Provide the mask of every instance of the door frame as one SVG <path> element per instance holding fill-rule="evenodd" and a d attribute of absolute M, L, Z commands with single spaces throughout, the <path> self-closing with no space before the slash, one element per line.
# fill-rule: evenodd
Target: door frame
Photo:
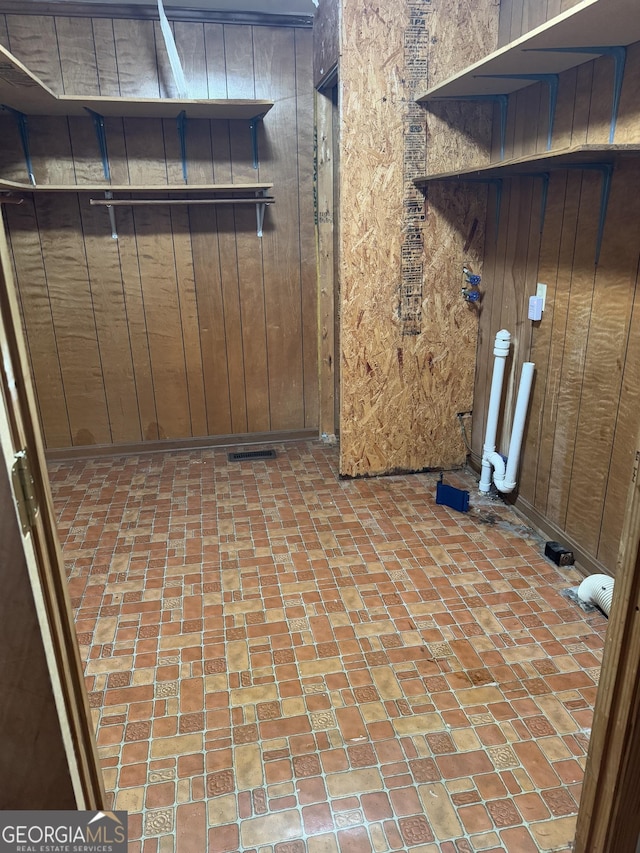
<path fill-rule="evenodd" d="M 339 255 L 340 251 L 339 232 L 339 116 L 337 98 L 337 67 L 325 78 L 325 82 L 314 93 L 315 115 L 315 214 L 318 293 L 318 368 L 319 390 L 319 433 L 321 437 L 333 438 L 339 431 L 340 369 L 339 320 Z"/>
<path fill-rule="evenodd" d="M 11 469 L 16 452 L 25 451 L 33 483 L 32 490 L 38 510 L 23 538 L 23 545 L 40 632 L 77 808 L 94 810 L 105 808 L 105 793 L 75 628 L 49 484 L 42 437 L 20 317 L 9 249 L 3 219 L 0 213 L 0 427 L 1 457 L 11 480 Z M 25 803 L 24 808 L 32 808 L 37 804 Z M 13 485 L 14 502 L 19 498 Z"/>
<path fill-rule="evenodd" d="M 578 818 L 575 853 L 635 853 L 639 847 L 640 815 L 638 800 L 640 793 L 640 431 L 635 446 L 623 528 L 616 566 L 614 589 L 593 722 Z"/>

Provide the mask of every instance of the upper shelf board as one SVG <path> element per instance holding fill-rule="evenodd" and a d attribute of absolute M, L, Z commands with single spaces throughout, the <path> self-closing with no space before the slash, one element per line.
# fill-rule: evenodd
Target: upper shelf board
<path fill-rule="evenodd" d="M 441 173 L 436 173 L 415 179 L 414 183 L 421 188 L 432 182 L 459 180 L 481 181 L 535 173 L 540 173 L 569 166 L 583 166 L 613 163 L 623 157 L 637 157 L 640 153 L 640 145 L 627 144 L 629 145 L 584 145 L 538 154 L 529 155 L 511 160 L 491 164 L 478 168 Z"/>
<path fill-rule="evenodd" d="M 29 115 L 87 116 L 85 107 L 105 116 L 152 118 L 175 118 L 184 110 L 188 118 L 217 119 L 251 119 L 266 114 L 273 106 L 273 102 L 265 100 L 233 99 L 168 99 L 93 96 L 57 95 L 4 47 L 0 46 L 0 104 Z"/>
<path fill-rule="evenodd" d="M 527 79 L 496 79 L 482 75 L 559 73 L 594 58 L 591 53 L 561 53 L 545 52 L 549 48 L 606 47 L 627 45 L 640 40 L 640 12 L 638 0 L 582 0 L 578 4 L 442 82 L 430 88 L 416 99 L 421 102 L 440 99 L 450 99 L 511 93 L 532 83 Z"/>
<path fill-rule="evenodd" d="M 93 184 L 77 185 L 65 185 L 43 184 L 34 185 L 16 182 L 0 178 L 0 191 L 13 191 L 40 192 L 44 191 L 53 192 L 109 192 L 136 193 L 140 192 L 149 193 L 157 192 L 162 193 L 180 193 L 203 192 L 212 193 L 263 192 L 273 187 L 272 183 L 261 183 L 199 184 L 161 185 L 154 184 L 138 185 Z"/>

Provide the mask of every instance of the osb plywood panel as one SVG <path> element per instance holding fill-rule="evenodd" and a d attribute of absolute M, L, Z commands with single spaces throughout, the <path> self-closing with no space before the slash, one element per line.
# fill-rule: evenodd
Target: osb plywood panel
<path fill-rule="evenodd" d="M 519 495 L 563 536 L 614 572 L 627 492 L 627 478 L 634 447 L 640 401 L 640 331 L 639 249 L 637 240 L 639 163 L 627 160 L 614 170 L 599 265 L 594 264 L 602 176 L 586 170 L 555 171 L 551 173 L 544 226 L 540 235 L 540 180 L 534 181 L 534 192 L 526 199 L 526 186 L 532 179 L 505 180 L 498 237 L 486 241 L 485 273 L 490 271 L 491 285 L 481 315 L 473 425 L 473 449 L 476 463 L 481 453 L 489 388 L 493 366 L 492 347 L 496 331 L 505 325 L 514 336 L 504 409 L 504 432 L 508 432 L 513 406 L 513 388 L 524 360 L 533 360 L 536 370 L 520 472 Z M 553 146 L 558 148 L 587 141 L 607 142 L 611 96 L 611 62 L 599 59 L 561 74 Z M 547 112 L 545 87 L 531 86 L 511 101 L 507 140 L 507 156 L 546 148 L 546 124 L 536 129 L 529 117 L 538 101 L 541 117 Z M 640 46 L 630 46 L 615 142 L 637 142 L 640 138 L 640 118 L 634 93 L 640 73 Z M 541 321 L 533 324 L 526 319 L 526 304 L 538 281 L 548 284 L 546 308 Z M 514 299 L 520 310 L 513 313 Z M 488 224 L 496 212 L 490 210 Z"/>
<path fill-rule="evenodd" d="M 340 48 L 340 26 L 341 4 L 340 0 L 320 0 L 314 17 L 313 32 L 313 70 L 314 86 L 319 86 L 326 77 L 338 64 Z"/>
<path fill-rule="evenodd" d="M 6 211 L 25 327 L 48 448 L 315 427 L 318 417 L 314 231 L 313 226 L 313 103 L 311 34 L 308 30 L 216 24 L 176 23 L 175 34 L 192 97 L 269 98 L 276 103 L 260 130 L 260 169 L 254 170 L 249 129 L 246 122 L 192 120 L 187 131 L 189 183 L 273 182 L 277 203 L 267 211 L 263 240 L 257 238 L 254 208 L 117 208 L 118 242 L 111 239 L 106 211 L 89 205 L 88 194 L 44 194 Z M 157 97 L 174 94 L 167 57 L 154 22 L 111 19 L 0 16 L 0 40 L 60 92 Z M 106 119 L 109 161 L 113 182 L 166 185 L 183 181 L 179 143 L 173 120 Z M 37 181 L 65 184 L 103 182 L 102 164 L 90 117 L 30 119 L 32 157 Z M 13 118 L 1 118 L 0 175 L 25 181 L 25 166 Z"/>
<path fill-rule="evenodd" d="M 427 85 L 427 62 L 443 77 L 495 46 L 495 27 L 487 41 L 487 20 L 497 20 L 497 8 L 490 2 L 484 4 L 483 27 L 476 22 L 461 34 L 454 20 L 472 21 L 472 2 L 405 3 L 344 1 L 342 10 L 340 187 L 341 365 L 341 474 L 355 476 L 462 465 L 465 455 L 456 414 L 471 406 L 477 316 L 460 295 L 463 263 L 477 264 L 483 241 L 483 194 L 454 188 L 432 190 L 425 222 L 421 199 L 411 193 L 411 180 L 417 163 L 425 163 L 426 115 L 413 107 L 416 84 Z M 480 123 L 480 143 L 469 145 L 474 156 L 489 145 L 489 124 L 485 114 Z M 429 137 L 437 158 L 439 140 L 435 142 Z M 462 147 L 462 133 L 454 144 Z M 466 58 L 455 53 L 466 48 Z"/>
<path fill-rule="evenodd" d="M 428 87 L 432 87 L 495 50 L 497 46 L 500 0 L 432 0 L 430 5 L 432 14 L 430 29 L 430 39 L 433 45 L 429 56 Z"/>

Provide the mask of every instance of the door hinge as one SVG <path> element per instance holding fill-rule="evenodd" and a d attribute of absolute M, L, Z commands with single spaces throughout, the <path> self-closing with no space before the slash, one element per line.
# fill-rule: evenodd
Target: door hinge
<path fill-rule="evenodd" d="M 26 450 L 23 450 L 15 454 L 12 472 L 12 483 L 23 534 L 30 532 L 38 511 L 38 505 L 34 487 L 34 483 Z"/>

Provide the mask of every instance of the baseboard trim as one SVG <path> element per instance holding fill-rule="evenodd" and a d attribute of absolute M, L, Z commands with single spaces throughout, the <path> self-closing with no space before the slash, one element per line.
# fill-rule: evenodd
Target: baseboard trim
<path fill-rule="evenodd" d="M 151 453 L 229 447 L 242 447 L 258 444 L 277 444 L 315 440 L 319 440 L 318 429 L 296 430 L 243 434 L 156 440 L 123 444 L 95 445 L 48 449 L 44 452 L 47 460 L 52 462 L 101 457 L 138 455 Z"/>
<path fill-rule="evenodd" d="M 606 574 L 613 577 L 614 573 L 586 551 L 580 544 L 565 532 L 557 525 L 550 521 L 536 509 L 525 499 L 518 495 L 515 500 L 514 505 L 519 512 L 536 527 L 552 540 L 557 541 L 571 549 L 576 560 L 576 568 L 585 576 L 593 574 Z"/>
<path fill-rule="evenodd" d="M 571 549 L 576 560 L 576 567 L 585 577 L 591 574 L 606 574 L 614 578 L 614 572 L 606 567 L 584 549 L 581 545 L 558 526 L 547 518 L 525 499 L 519 495 L 509 495 L 506 502 L 513 506 L 536 528 L 552 541 L 557 541 Z M 481 468 L 474 460 L 468 459 L 468 466 L 476 475 L 480 476 Z"/>

